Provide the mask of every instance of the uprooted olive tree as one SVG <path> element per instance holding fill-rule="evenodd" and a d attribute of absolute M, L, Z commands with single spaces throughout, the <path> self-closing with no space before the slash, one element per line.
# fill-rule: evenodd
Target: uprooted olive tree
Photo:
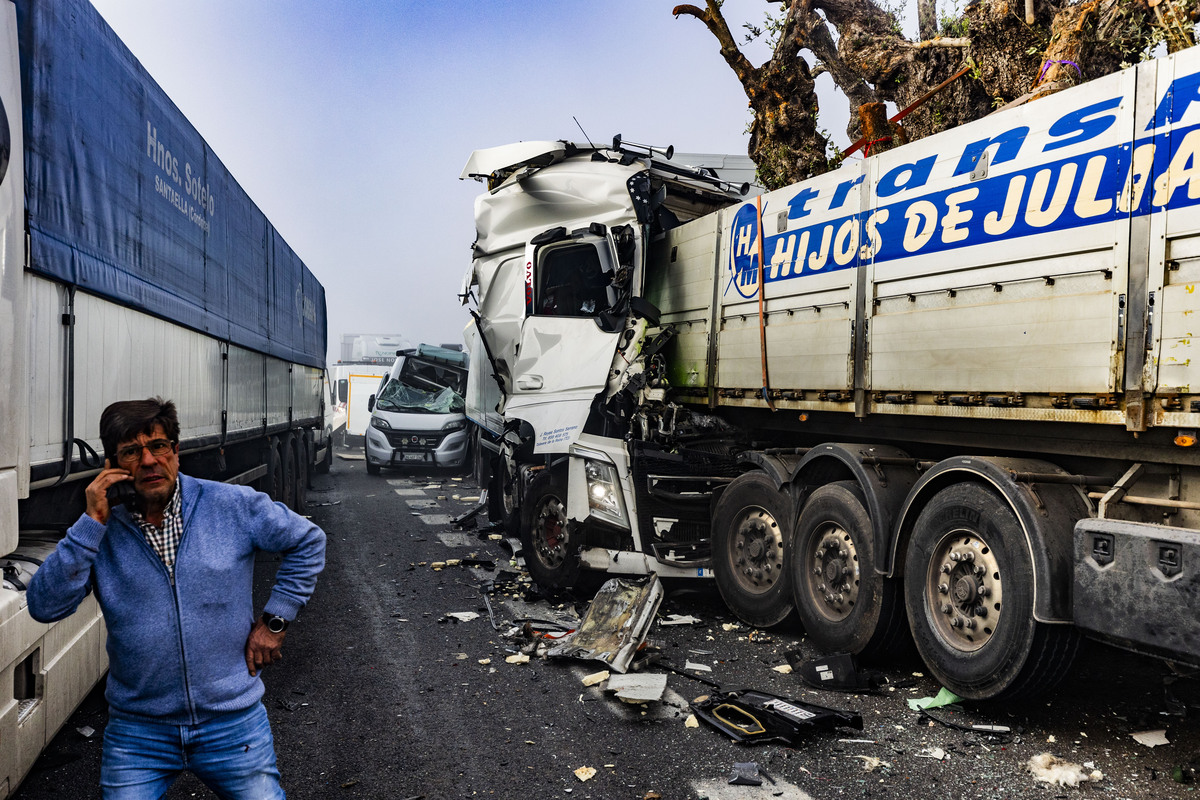
<path fill-rule="evenodd" d="M 939 18 L 936 0 L 918 0 L 918 36 L 915 41 L 903 35 L 896 12 L 887 7 L 888 0 L 773 0 L 766 3 L 765 23 L 742 25 L 749 33 L 736 37 L 722 11 L 723 0 L 707 0 L 705 6 L 676 5 L 673 14 L 699 19 L 719 42 L 721 54 L 741 82 L 752 110 L 749 151 L 765 187 L 776 188 L 831 169 L 840 159 L 819 123 L 815 78 L 826 72 L 850 105 L 849 138 L 877 151 L 976 119 L 1006 105 L 1014 104 L 1113 72 L 1142 58 L 1161 45 L 1171 52 L 1193 44 L 1200 0 L 973 0 L 963 11 L 943 9 Z M 757 67 L 742 53 L 742 46 L 764 36 L 771 46 L 771 58 Z M 897 123 L 889 122 L 884 109 L 889 101 L 899 110 L 917 106 Z"/>

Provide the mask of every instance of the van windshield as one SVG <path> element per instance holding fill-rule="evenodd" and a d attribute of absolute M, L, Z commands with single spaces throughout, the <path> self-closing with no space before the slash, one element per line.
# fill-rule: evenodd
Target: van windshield
<path fill-rule="evenodd" d="M 461 392 L 465 387 L 465 371 L 409 357 L 404 363 L 398 376 L 386 384 L 377 399 L 377 406 L 380 410 L 398 413 L 428 413 L 437 414 L 464 413 L 465 405 Z"/>

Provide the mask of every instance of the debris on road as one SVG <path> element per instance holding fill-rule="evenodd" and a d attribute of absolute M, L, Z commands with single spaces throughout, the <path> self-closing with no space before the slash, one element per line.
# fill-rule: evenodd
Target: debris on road
<path fill-rule="evenodd" d="M 691 670 L 701 672 L 711 672 L 712 670 L 710 666 L 685 660 L 684 670 Z"/>
<path fill-rule="evenodd" d="M 699 728 L 699 721 L 695 714 L 690 714 L 685 720 L 684 724 L 686 728 Z"/>
<path fill-rule="evenodd" d="M 915 754 L 918 758 L 926 758 L 941 761 L 946 759 L 946 751 L 939 747 L 933 747 L 931 748 L 926 748 Z"/>
<path fill-rule="evenodd" d="M 772 666 L 772 670 L 778 673 L 783 674 L 792 674 L 792 669 L 791 665 L 787 664 Z"/>
<path fill-rule="evenodd" d="M 688 615 L 682 615 L 673 613 L 658 621 L 660 626 L 693 625 L 700 623 L 700 619 L 694 616 Z"/>
<path fill-rule="evenodd" d="M 594 686 L 609 679 L 611 673 L 607 670 L 602 671 L 590 674 L 584 677 L 581 682 L 586 687 Z"/>
<path fill-rule="evenodd" d="M 887 770 L 891 768 L 892 764 L 890 762 L 874 756 L 864 755 L 855 755 L 851 757 L 862 760 L 863 764 L 863 770 L 866 772 L 873 772 L 880 769 Z"/>
<path fill-rule="evenodd" d="M 480 614 L 473 611 L 467 611 L 463 612 L 448 612 L 442 616 L 437 622 L 442 623 L 451 620 L 458 622 L 469 622 L 479 618 Z"/>
<path fill-rule="evenodd" d="M 793 668 L 797 670 L 805 683 L 818 689 L 854 692 L 878 692 L 886 682 L 881 672 L 867 670 L 860 670 L 853 655 L 848 653 L 833 654 L 820 658 L 802 661 L 800 651 L 789 651 L 785 656 Z"/>
<path fill-rule="evenodd" d="M 505 658 L 506 663 L 513 664 L 528 664 L 530 661 L 530 655 L 523 653 L 519 653 L 517 654 L 511 655 Z"/>
<path fill-rule="evenodd" d="M 597 773 L 596 769 L 588 766 L 584 766 L 574 770 L 574 773 L 580 782 L 585 782 L 594 777 Z"/>
<path fill-rule="evenodd" d="M 755 743 L 776 741 L 795 746 L 814 728 L 829 730 L 839 726 L 863 730 L 863 721 L 859 714 L 748 689 L 727 692 L 715 692 L 711 695 L 698 697 L 689 705 L 694 713 L 701 719 L 739 743 Z"/>
<path fill-rule="evenodd" d="M 635 674 L 622 674 L 611 676 L 608 680 L 606 690 L 615 693 L 616 697 L 624 702 L 635 704 L 660 701 L 666 689 L 667 675 L 663 673 L 637 673 Z"/>
<path fill-rule="evenodd" d="M 944 687 L 942 687 L 937 695 L 933 697 L 915 698 L 909 698 L 907 702 L 911 710 L 916 710 L 938 708 L 960 702 L 963 699 Z"/>
<path fill-rule="evenodd" d="M 1167 738 L 1165 729 L 1149 730 L 1130 734 L 1138 743 L 1151 748 L 1170 744 Z"/>
<path fill-rule="evenodd" d="M 1103 780 L 1103 774 L 1098 770 L 1085 771 L 1084 766 L 1063 760 L 1049 753 L 1043 753 L 1030 758 L 1027 768 L 1036 781 L 1048 783 L 1053 785 L 1077 787 L 1082 783 L 1091 782 L 1097 782 Z"/>
<path fill-rule="evenodd" d="M 643 578 L 633 579 L 615 578 L 608 581 L 600 588 L 575 632 L 565 637 L 547 652 L 549 657 L 566 657 L 596 660 L 609 664 L 611 669 L 619 673 L 626 672 L 635 654 L 642 644 L 663 597 L 663 589 L 657 575 L 653 573 Z"/>
<path fill-rule="evenodd" d="M 741 785 L 760 786 L 763 782 L 760 776 L 760 768 L 756 762 L 735 762 L 733 766 L 733 772 L 728 782 L 733 785 Z"/>

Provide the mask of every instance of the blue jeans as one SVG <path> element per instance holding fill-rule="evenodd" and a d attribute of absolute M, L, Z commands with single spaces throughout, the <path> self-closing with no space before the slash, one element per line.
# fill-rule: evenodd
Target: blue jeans
<path fill-rule="evenodd" d="M 266 711 L 261 702 L 243 711 L 233 712 L 196 725 L 172 724 L 111 714 L 105 732 L 101 768 L 101 787 L 104 800 L 160 800 L 183 770 L 191 771 L 223 800 L 278 800 L 286 797 L 280 785 L 272 735 Z"/>

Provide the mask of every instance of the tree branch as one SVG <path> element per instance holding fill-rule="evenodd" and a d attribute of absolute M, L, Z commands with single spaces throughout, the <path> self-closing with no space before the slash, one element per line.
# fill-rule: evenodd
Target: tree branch
<path fill-rule="evenodd" d="M 741 52 L 720 10 L 720 0 L 706 0 L 706 10 L 690 4 L 677 5 L 673 10 L 674 16 L 687 15 L 701 20 L 718 41 L 721 47 L 721 54 L 745 88 L 749 90 L 757 78 L 758 71 Z"/>

